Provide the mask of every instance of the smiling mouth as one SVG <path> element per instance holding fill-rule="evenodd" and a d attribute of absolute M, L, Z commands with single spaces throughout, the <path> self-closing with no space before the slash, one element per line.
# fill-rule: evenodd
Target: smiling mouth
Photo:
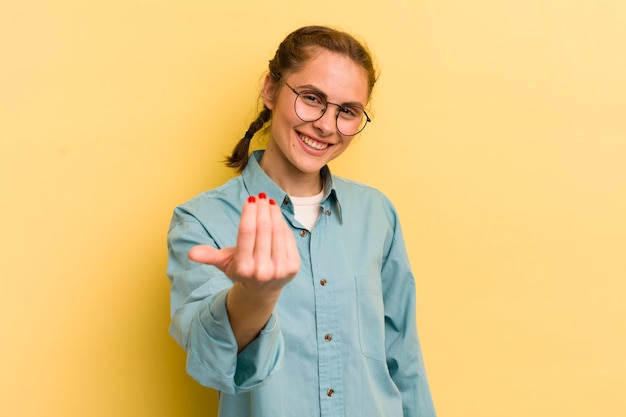
<path fill-rule="evenodd" d="M 316 141 L 298 132 L 298 136 L 301 141 L 309 147 L 316 150 L 323 150 L 327 148 L 328 148 L 329 144 Z"/>

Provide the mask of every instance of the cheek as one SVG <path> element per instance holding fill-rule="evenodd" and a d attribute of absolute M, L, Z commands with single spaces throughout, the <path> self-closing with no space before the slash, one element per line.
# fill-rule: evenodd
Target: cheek
<path fill-rule="evenodd" d="M 352 138 L 343 138 L 340 144 L 339 145 L 335 147 L 335 152 L 332 157 L 332 159 L 334 159 L 341 155 L 348 147 L 351 143 L 352 142 Z"/>
<path fill-rule="evenodd" d="M 293 129 L 306 123 L 299 119 L 294 112 L 292 103 L 287 103 L 285 104 L 277 104 L 273 113 L 273 120 L 277 122 L 283 129 Z"/>
<path fill-rule="evenodd" d="M 345 150 L 351 143 L 354 138 L 352 137 L 347 137 L 343 136 L 342 138 L 341 136 L 341 146 L 342 150 Z"/>

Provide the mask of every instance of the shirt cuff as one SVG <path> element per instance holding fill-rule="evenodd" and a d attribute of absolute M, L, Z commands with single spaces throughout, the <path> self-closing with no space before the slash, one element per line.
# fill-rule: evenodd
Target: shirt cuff
<path fill-rule="evenodd" d="M 235 383 L 238 390 L 248 390 L 256 388 L 261 385 L 281 368 L 284 351 L 284 344 L 278 320 L 275 314 L 271 314 L 270 318 L 258 336 L 243 350 L 239 353 L 237 363 L 235 378 Z"/>
<path fill-rule="evenodd" d="M 261 385 L 280 368 L 284 351 L 283 338 L 277 318 L 273 313 L 259 335 L 243 350 L 237 355 L 238 346 L 228 319 L 226 299 L 229 290 L 224 290 L 213 298 L 211 302 L 200 308 L 198 319 L 201 325 L 201 329 L 196 335 L 192 334 L 187 364 L 187 372 L 202 384 L 229 393 L 233 393 L 253 389 Z"/>

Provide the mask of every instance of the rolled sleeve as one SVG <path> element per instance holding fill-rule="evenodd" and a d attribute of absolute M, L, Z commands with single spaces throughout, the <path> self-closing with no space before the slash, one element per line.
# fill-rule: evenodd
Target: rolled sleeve
<path fill-rule="evenodd" d="M 238 346 L 229 321 L 226 305 L 226 297 L 232 285 L 231 281 L 215 267 L 195 263 L 187 259 L 187 252 L 194 246 L 200 244 L 209 244 L 218 247 L 214 240 L 200 223 L 189 215 L 183 216 L 177 212 L 168 235 L 169 260 L 168 267 L 168 275 L 172 283 L 171 290 L 172 317 L 169 332 L 187 352 L 187 373 L 202 385 L 232 394 L 240 391 L 253 389 L 261 385 L 273 375 L 280 367 L 284 350 L 281 330 L 276 316 L 272 315 L 256 339 L 238 354 Z"/>
<path fill-rule="evenodd" d="M 282 337 L 276 316 L 272 315 L 258 337 L 237 355 L 237 343 L 229 323 L 226 307 L 226 298 L 228 291 L 224 291 L 213 299 L 212 303 L 203 306 L 199 309 L 198 316 L 199 325 L 195 326 L 191 333 L 188 348 L 187 373 L 203 385 L 212 387 L 224 392 L 232 394 L 242 391 L 253 389 L 263 384 L 275 372 L 279 369 L 284 349 Z"/>

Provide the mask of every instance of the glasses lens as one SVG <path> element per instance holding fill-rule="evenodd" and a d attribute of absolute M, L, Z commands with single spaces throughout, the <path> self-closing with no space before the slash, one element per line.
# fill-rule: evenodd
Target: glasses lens
<path fill-rule="evenodd" d="M 309 91 L 303 91 L 296 97 L 295 106 L 295 112 L 300 119 L 307 122 L 311 121 L 315 121 L 322 117 L 327 105 L 326 100 L 317 93 Z"/>
<path fill-rule="evenodd" d="M 348 106 L 341 106 L 338 111 L 337 120 L 337 128 L 340 133 L 350 136 L 359 133 L 364 128 L 368 121 L 366 116 L 364 110 L 358 107 Z"/>

